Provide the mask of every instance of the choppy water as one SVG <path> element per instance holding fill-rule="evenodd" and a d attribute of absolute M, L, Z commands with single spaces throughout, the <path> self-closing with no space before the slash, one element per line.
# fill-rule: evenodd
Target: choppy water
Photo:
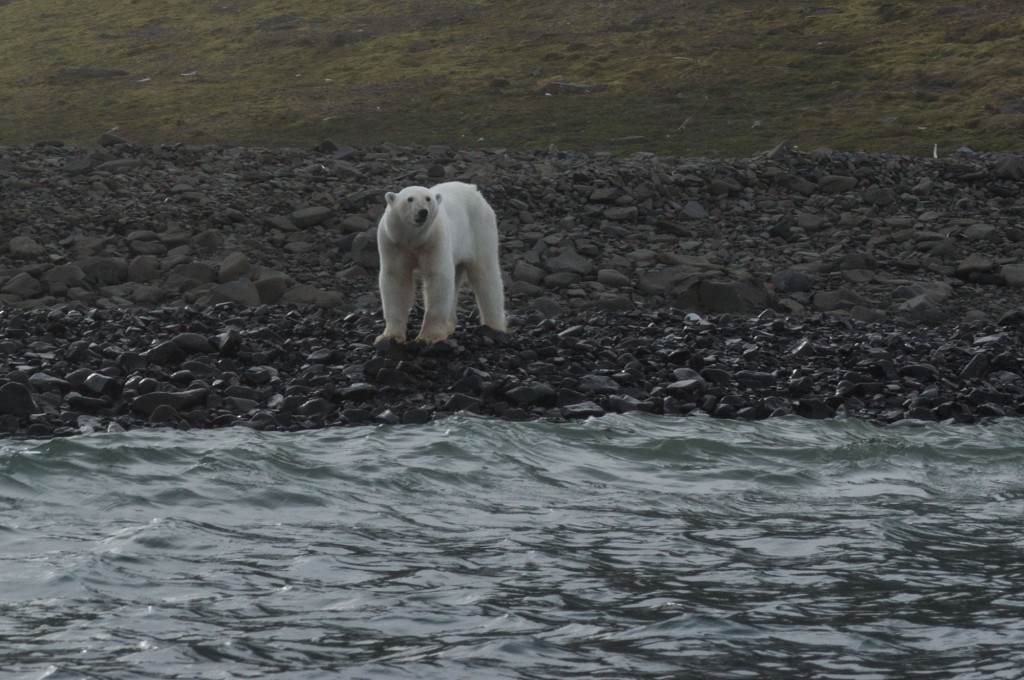
<path fill-rule="evenodd" d="M 618 415 L 573 425 L 456 418 L 426 426 L 329 430 L 292 434 L 229 430 L 193 432 L 149 431 L 40 442 L 0 442 L 0 678 L 720 678 L 1020 678 L 1024 670 L 1024 423 L 1011 421 L 984 428 L 935 426 L 919 429 L 881 429 L 858 422 L 783 419 L 756 423 Z"/>

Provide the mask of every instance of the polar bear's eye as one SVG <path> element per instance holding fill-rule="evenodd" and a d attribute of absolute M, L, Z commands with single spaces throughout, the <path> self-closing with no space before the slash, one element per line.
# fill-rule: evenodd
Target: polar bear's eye
<path fill-rule="evenodd" d="M 431 202 L 431 198 L 429 197 L 430 196 L 426 197 L 426 202 L 429 203 Z"/>
<path fill-rule="evenodd" d="M 414 201 L 414 197 L 409 196 L 407 200 L 408 203 L 413 203 Z"/>

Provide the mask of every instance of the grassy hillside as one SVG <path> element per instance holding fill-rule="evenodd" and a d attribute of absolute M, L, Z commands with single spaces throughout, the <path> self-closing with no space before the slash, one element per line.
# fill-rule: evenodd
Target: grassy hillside
<path fill-rule="evenodd" d="M 721 0 L 710 2 L 510 1 L 374 2 L 367 0 L 0 0 L 0 145 L 46 140 L 92 142 L 108 128 L 134 140 L 265 145 L 312 144 L 327 136 L 340 143 L 442 143 L 460 146 L 642 149 L 689 155 L 741 155 L 768 148 L 785 138 L 804 148 L 818 146 L 931 155 L 933 143 L 947 153 L 964 144 L 981 151 L 1024 149 L 1024 14 L 1016 0 L 964 2 L 913 0 L 854 0 L 829 4 L 806 0 Z M 552 80 L 601 86 L 586 94 L 544 93 Z"/>

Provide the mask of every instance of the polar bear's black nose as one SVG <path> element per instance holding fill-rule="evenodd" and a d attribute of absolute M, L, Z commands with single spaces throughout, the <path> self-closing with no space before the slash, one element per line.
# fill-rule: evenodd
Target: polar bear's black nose
<path fill-rule="evenodd" d="M 417 212 L 416 221 L 420 223 L 425 222 L 430 212 L 426 209 L 422 209 Z"/>

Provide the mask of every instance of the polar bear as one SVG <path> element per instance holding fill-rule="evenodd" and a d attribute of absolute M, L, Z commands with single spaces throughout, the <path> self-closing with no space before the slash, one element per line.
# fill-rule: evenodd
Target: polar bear
<path fill-rule="evenodd" d="M 498 255 L 498 237 L 495 214 L 475 185 L 458 182 L 447 182 L 432 187 L 410 186 L 397 193 L 389 192 L 385 195 L 387 206 L 378 226 L 377 237 L 380 262 L 379 284 L 385 323 L 385 330 L 375 341 L 393 339 L 403 343 L 406 339 L 408 317 L 415 298 L 414 271 L 418 271 L 423 283 L 425 313 L 422 326 L 416 340 L 432 344 L 446 339 L 455 329 L 457 296 L 463 282 L 467 279 L 476 297 L 481 323 L 504 332 L 507 328 L 504 306 L 504 294 Z"/>

